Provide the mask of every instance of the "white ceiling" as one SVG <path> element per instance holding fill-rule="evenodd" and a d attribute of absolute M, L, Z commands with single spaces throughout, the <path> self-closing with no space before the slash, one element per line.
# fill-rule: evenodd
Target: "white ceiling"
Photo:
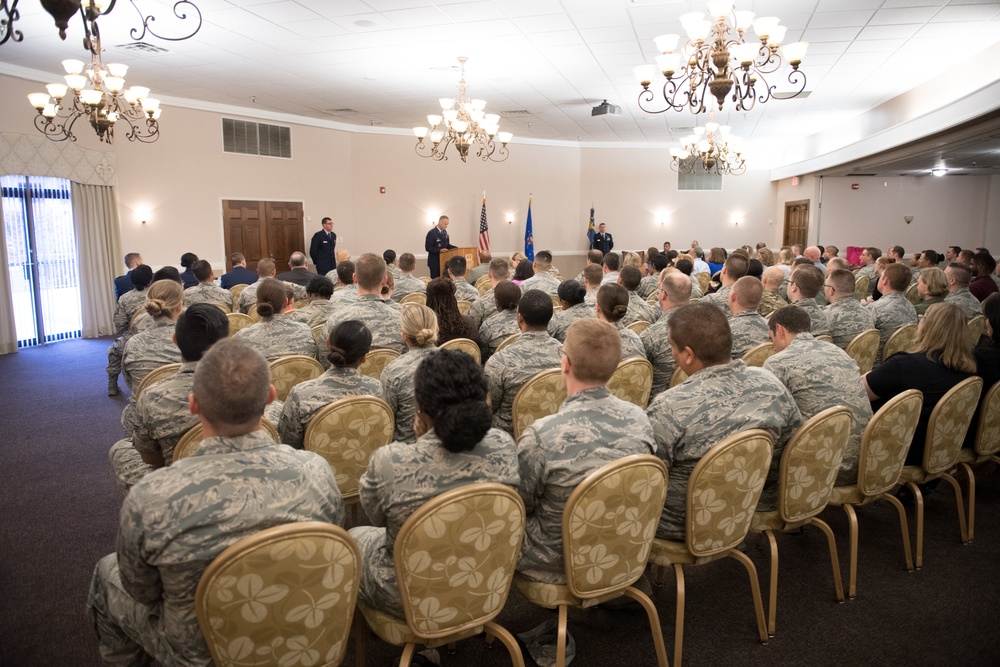
<path fill-rule="evenodd" d="M 100 20 L 107 61 L 129 64 L 128 84 L 149 86 L 155 94 L 363 125 L 405 128 L 426 124 L 425 115 L 435 111 L 437 98 L 457 95 L 457 56 L 468 56 L 467 79 L 472 95 L 488 100 L 487 112 L 528 112 L 501 120 L 501 129 L 523 138 L 596 142 L 673 142 L 707 119 L 686 113 L 647 114 L 638 108 L 633 66 L 654 62 L 653 36 L 681 30 L 678 15 L 707 9 L 706 2 L 678 0 L 194 0 L 205 16 L 202 30 L 188 41 L 168 42 L 147 35 L 143 40 L 169 52 L 147 56 L 120 50 L 141 21 L 131 5 L 121 0 L 111 15 Z M 811 43 L 802 67 L 808 78 L 808 98 L 768 102 L 746 113 L 733 112 L 731 101 L 716 120 L 733 125 L 733 133 L 755 141 L 806 136 L 844 121 L 926 81 L 1000 41 L 1000 0 L 736 0 L 736 7 L 778 17 L 789 28 L 785 42 L 807 41 Z M 66 42 L 60 41 L 50 17 L 35 0 L 20 1 L 22 42 L 0 46 L 0 63 L 59 75 L 61 58 L 83 58 L 81 22 L 73 20 Z M 159 32 L 176 34 L 184 29 L 171 21 L 172 2 L 135 0 L 151 15 Z M 591 117 L 590 108 L 605 99 L 623 108 L 622 117 Z"/>

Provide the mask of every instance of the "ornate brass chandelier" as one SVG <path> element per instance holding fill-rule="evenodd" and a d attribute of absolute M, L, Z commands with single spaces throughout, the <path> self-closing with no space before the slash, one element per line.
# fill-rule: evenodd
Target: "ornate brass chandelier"
<path fill-rule="evenodd" d="M 444 98 L 439 100 L 442 109 L 440 115 L 434 114 L 426 116 L 430 125 L 430 145 L 424 142 L 428 135 L 428 127 L 415 127 L 414 132 L 418 140 L 415 149 L 418 155 L 439 161 L 448 159 L 446 152 L 453 144 L 462 161 L 466 162 L 471 151 L 475 151 L 475 156 L 485 161 L 502 162 L 510 155 L 506 147 L 512 136 L 511 132 L 499 132 L 499 114 L 485 114 L 486 101 L 479 99 L 468 100 L 464 69 L 467 57 L 458 57 L 461 68 L 458 99 Z"/>
<path fill-rule="evenodd" d="M 643 89 L 638 98 L 639 108 L 648 113 L 662 113 L 669 110 L 702 113 L 709 109 L 704 100 L 710 95 L 721 112 L 728 96 L 735 104 L 737 111 L 745 111 L 774 98 L 776 86 L 767 80 L 787 62 L 791 68 L 787 80 L 794 89 L 781 97 L 790 98 L 799 95 L 805 89 L 806 77 L 799 67 L 808 46 L 805 41 L 782 45 L 786 30 L 775 16 L 754 18 L 754 12 L 733 11 L 733 0 L 713 0 L 709 5 L 711 21 L 699 12 L 682 15 L 680 20 L 688 36 L 688 42 L 678 51 L 679 34 L 661 35 L 655 39 L 658 52 L 655 65 L 644 65 L 634 68 L 634 72 Z M 658 72 L 665 78 L 659 96 L 650 87 Z M 751 24 L 759 41 L 748 41 L 745 34 Z"/>
<path fill-rule="evenodd" d="M 746 172 L 746 165 L 739 139 L 731 134 L 730 126 L 721 126 L 715 122 L 714 115 L 706 125 L 694 128 L 694 133 L 682 139 L 682 147 L 670 149 L 671 159 L 671 168 L 676 172 L 690 174 L 700 170 L 719 175 L 740 175 Z"/>

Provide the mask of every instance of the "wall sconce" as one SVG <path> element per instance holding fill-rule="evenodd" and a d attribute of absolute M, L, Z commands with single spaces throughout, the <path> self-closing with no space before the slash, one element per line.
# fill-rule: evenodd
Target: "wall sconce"
<path fill-rule="evenodd" d="M 730 219 L 734 226 L 738 227 L 738 226 L 743 220 L 743 213 L 733 213 Z"/>
<path fill-rule="evenodd" d="M 913 221 L 914 217 L 915 216 L 909 215 L 905 216 L 904 217 L 904 221 L 908 224 L 909 224 Z"/>
<path fill-rule="evenodd" d="M 664 226 L 670 222 L 671 217 L 669 212 L 660 211 L 655 214 L 655 222 L 661 226 Z"/>
<path fill-rule="evenodd" d="M 506 221 L 508 225 L 513 224 L 514 220 L 514 214 L 510 213 L 506 213 Z"/>

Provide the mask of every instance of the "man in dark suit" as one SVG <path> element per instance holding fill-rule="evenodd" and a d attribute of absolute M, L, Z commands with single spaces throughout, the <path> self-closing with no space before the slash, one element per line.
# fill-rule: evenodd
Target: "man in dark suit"
<path fill-rule="evenodd" d="M 257 273 L 246 268 L 246 259 L 242 252 L 233 252 L 230 257 L 231 266 L 233 267 L 231 271 L 221 276 L 220 285 L 223 289 L 229 289 L 236 285 L 243 284 L 249 285 L 255 283 L 258 278 Z"/>
<path fill-rule="evenodd" d="M 336 268 L 336 247 L 337 235 L 332 231 L 333 227 L 332 219 L 326 216 L 322 220 L 322 230 L 312 236 L 309 254 L 319 275 L 325 275 Z"/>
<path fill-rule="evenodd" d="M 306 287 L 317 274 L 308 270 L 304 253 L 296 251 L 291 254 L 289 264 L 290 270 L 277 275 L 276 279 Z"/>
<path fill-rule="evenodd" d="M 124 262 L 128 270 L 126 274 L 115 278 L 114 283 L 114 287 L 116 302 L 124 294 L 134 289 L 130 276 L 132 270 L 143 263 L 141 254 L 132 252 L 134 253 L 127 253 L 124 257 Z"/>
<path fill-rule="evenodd" d="M 595 234 L 594 239 L 591 245 L 591 249 L 597 249 L 606 255 L 613 249 L 614 245 L 613 237 L 610 233 L 606 233 L 606 227 L 605 223 L 600 223 L 598 234 Z"/>

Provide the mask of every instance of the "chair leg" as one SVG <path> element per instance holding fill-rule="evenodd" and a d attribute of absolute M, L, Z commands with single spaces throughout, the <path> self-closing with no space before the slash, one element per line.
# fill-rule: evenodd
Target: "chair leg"
<path fill-rule="evenodd" d="M 416 649 L 416 645 L 412 643 L 407 643 L 400 658 L 399 667 L 409 667 Z"/>
<path fill-rule="evenodd" d="M 951 474 L 943 474 L 942 478 L 950 484 L 953 488 L 956 500 L 961 538 L 963 543 L 966 544 L 969 542 L 969 535 L 966 522 L 964 498 L 958 481 Z M 970 495 L 973 490 L 970 486 Z"/>
<path fill-rule="evenodd" d="M 770 581 L 769 594 L 768 617 L 768 624 L 767 628 L 769 637 L 774 637 L 776 629 L 776 607 L 777 603 L 778 569 L 779 565 L 778 558 L 778 551 L 775 537 L 772 531 L 766 530 L 764 532 L 768 539 L 770 547 Z"/>
<path fill-rule="evenodd" d="M 921 491 L 915 482 L 907 482 L 906 486 L 911 490 L 914 496 L 916 508 L 917 526 L 916 535 L 915 566 L 917 570 L 922 569 L 923 543 L 923 533 L 924 505 Z"/>
<path fill-rule="evenodd" d="M 365 667 L 366 661 L 366 643 L 367 623 L 360 611 L 356 608 L 354 614 L 352 629 L 354 635 L 355 651 L 355 663 L 356 667 Z"/>
<path fill-rule="evenodd" d="M 566 661 L 566 657 L 567 631 L 566 627 L 567 621 L 567 605 L 560 605 L 558 611 L 557 649 L 556 667 L 565 667 Z"/>
<path fill-rule="evenodd" d="M 899 500 L 894 496 L 890 494 L 885 494 L 881 497 L 894 505 L 897 510 L 900 522 L 907 571 L 913 571 L 914 567 L 909 537 L 908 524 L 905 508 Z"/>
<path fill-rule="evenodd" d="M 975 503 L 975 476 L 971 466 L 965 463 L 960 464 L 967 474 L 969 487 L 968 518 L 968 528 L 967 543 L 971 543 L 974 537 Z"/>
<path fill-rule="evenodd" d="M 685 587 L 683 570 L 683 566 L 679 564 L 674 564 L 674 570 L 676 582 L 675 636 L 674 667 L 681 667 L 684 620 L 685 596 Z"/>
<path fill-rule="evenodd" d="M 839 558 L 837 551 L 835 539 L 832 529 L 823 521 L 815 517 L 811 520 L 811 524 L 818 526 L 823 531 L 827 538 L 829 549 L 834 580 L 835 587 L 835 591 L 838 602 L 843 603 L 845 600 L 841 576 Z"/>
<path fill-rule="evenodd" d="M 658 665 L 660 667 L 669 667 L 667 656 L 658 614 L 655 606 L 647 595 L 633 587 L 629 587 L 624 590 L 624 594 L 628 597 L 638 602 L 645 610 L 649 618 L 650 626 L 656 652 Z"/>
<path fill-rule="evenodd" d="M 507 649 L 510 654 L 512 661 L 513 667 L 525 667 L 523 655 L 515 638 L 504 628 L 492 622 L 487 622 L 484 626 L 488 639 L 498 638 Z"/>
<path fill-rule="evenodd" d="M 742 563 L 746 569 L 749 575 L 760 640 L 762 644 L 766 644 L 769 638 L 767 632 L 762 600 L 756 568 L 750 558 L 736 549 L 732 549 L 726 554 L 734 558 Z"/>
<path fill-rule="evenodd" d="M 856 595 L 857 562 L 858 554 L 858 525 L 856 513 L 852 505 L 845 503 L 842 507 L 847 515 L 849 524 L 849 582 L 848 595 L 850 599 L 855 599 Z M 909 558 L 909 550 L 907 546 L 907 558 Z M 906 537 L 906 531 L 904 527 L 904 540 Z"/>

